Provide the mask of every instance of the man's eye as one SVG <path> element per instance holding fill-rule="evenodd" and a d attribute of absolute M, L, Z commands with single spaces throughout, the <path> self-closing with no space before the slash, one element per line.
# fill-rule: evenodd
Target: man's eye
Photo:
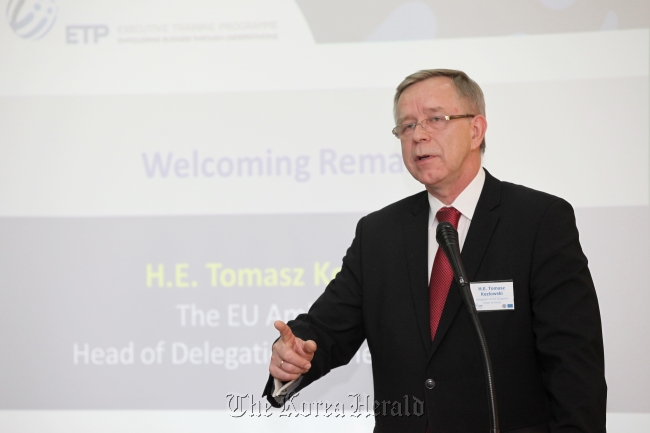
<path fill-rule="evenodd" d="M 430 120 L 431 122 L 436 123 L 440 122 L 445 119 L 442 117 L 435 116 L 435 117 L 430 118 Z"/>
<path fill-rule="evenodd" d="M 403 125 L 403 130 L 405 131 L 412 130 L 416 127 L 416 123 L 409 123 L 411 124 L 407 124 Z"/>

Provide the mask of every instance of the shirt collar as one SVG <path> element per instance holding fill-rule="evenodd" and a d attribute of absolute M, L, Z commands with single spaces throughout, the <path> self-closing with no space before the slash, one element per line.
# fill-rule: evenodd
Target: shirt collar
<path fill-rule="evenodd" d="M 464 216 L 471 221 L 481 193 L 485 180 L 485 170 L 481 167 L 475 177 L 454 201 L 450 206 L 456 208 Z M 431 227 L 438 211 L 445 205 L 428 192 L 428 198 L 430 207 L 429 222 L 429 227 Z"/>

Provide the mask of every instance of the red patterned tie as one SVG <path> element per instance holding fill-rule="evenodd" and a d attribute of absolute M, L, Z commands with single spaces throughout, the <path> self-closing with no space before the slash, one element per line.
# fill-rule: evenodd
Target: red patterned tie
<path fill-rule="evenodd" d="M 429 288 L 430 318 L 430 323 L 431 339 L 434 339 L 440 320 L 450 287 L 453 277 L 453 271 L 442 249 L 438 247 L 433 264 Z M 452 207 L 443 207 L 437 212 L 436 217 L 439 223 L 444 222 L 449 222 L 457 229 L 461 213 L 456 209 Z"/>

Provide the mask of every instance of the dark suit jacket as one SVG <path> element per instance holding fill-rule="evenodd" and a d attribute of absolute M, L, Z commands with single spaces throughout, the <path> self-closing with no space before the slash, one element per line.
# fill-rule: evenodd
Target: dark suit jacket
<path fill-rule="evenodd" d="M 427 254 L 429 206 L 426 192 L 418 193 L 360 219 L 355 238 L 344 259 L 342 270 L 308 311 L 288 324 L 298 337 L 316 340 L 318 347 L 309 372 L 303 377 L 299 390 L 351 359 L 366 338 L 372 357 L 375 399 L 378 403 L 375 432 L 424 432 L 428 422 L 429 432 L 489 432 L 489 420 L 486 382 L 477 338 L 455 282 L 451 288 L 434 341 L 430 341 L 429 328 Z M 605 433 L 606 389 L 601 325 L 596 293 L 579 240 L 572 207 L 562 199 L 524 187 L 500 181 L 486 172 L 486 180 L 463 247 L 462 256 L 470 281 L 514 280 L 515 310 L 478 313 L 488 342 L 494 369 L 501 431 L 540 427 L 537 431 Z M 410 405 L 422 400 L 425 414 L 419 417 L 410 406 L 406 415 L 405 398 Z M 435 383 L 431 389 L 424 384 L 429 378 Z M 271 377 L 264 392 L 272 391 Z"/>

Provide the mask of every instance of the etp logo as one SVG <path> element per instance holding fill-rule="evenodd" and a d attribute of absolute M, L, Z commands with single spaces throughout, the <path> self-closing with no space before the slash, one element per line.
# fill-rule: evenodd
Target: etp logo
<path fill-rule="evenodd" d="M 6 10 L 6 18 L 9 25 L 15 34 L 20 37 L 25 39 L 36 40 L 41 38 L 47 34 L 53 26 L 56 21 L 58 11 L 58 7 L 55 0 L 9 0 Z"/>
<path fill-rule="evenodd" d="M 66 44 L 94 44 L 98 43 L 100 38 L 106 37 L 109 33 L 109 28 L 105 25 L 71 25 L 66 27 Z"/>

